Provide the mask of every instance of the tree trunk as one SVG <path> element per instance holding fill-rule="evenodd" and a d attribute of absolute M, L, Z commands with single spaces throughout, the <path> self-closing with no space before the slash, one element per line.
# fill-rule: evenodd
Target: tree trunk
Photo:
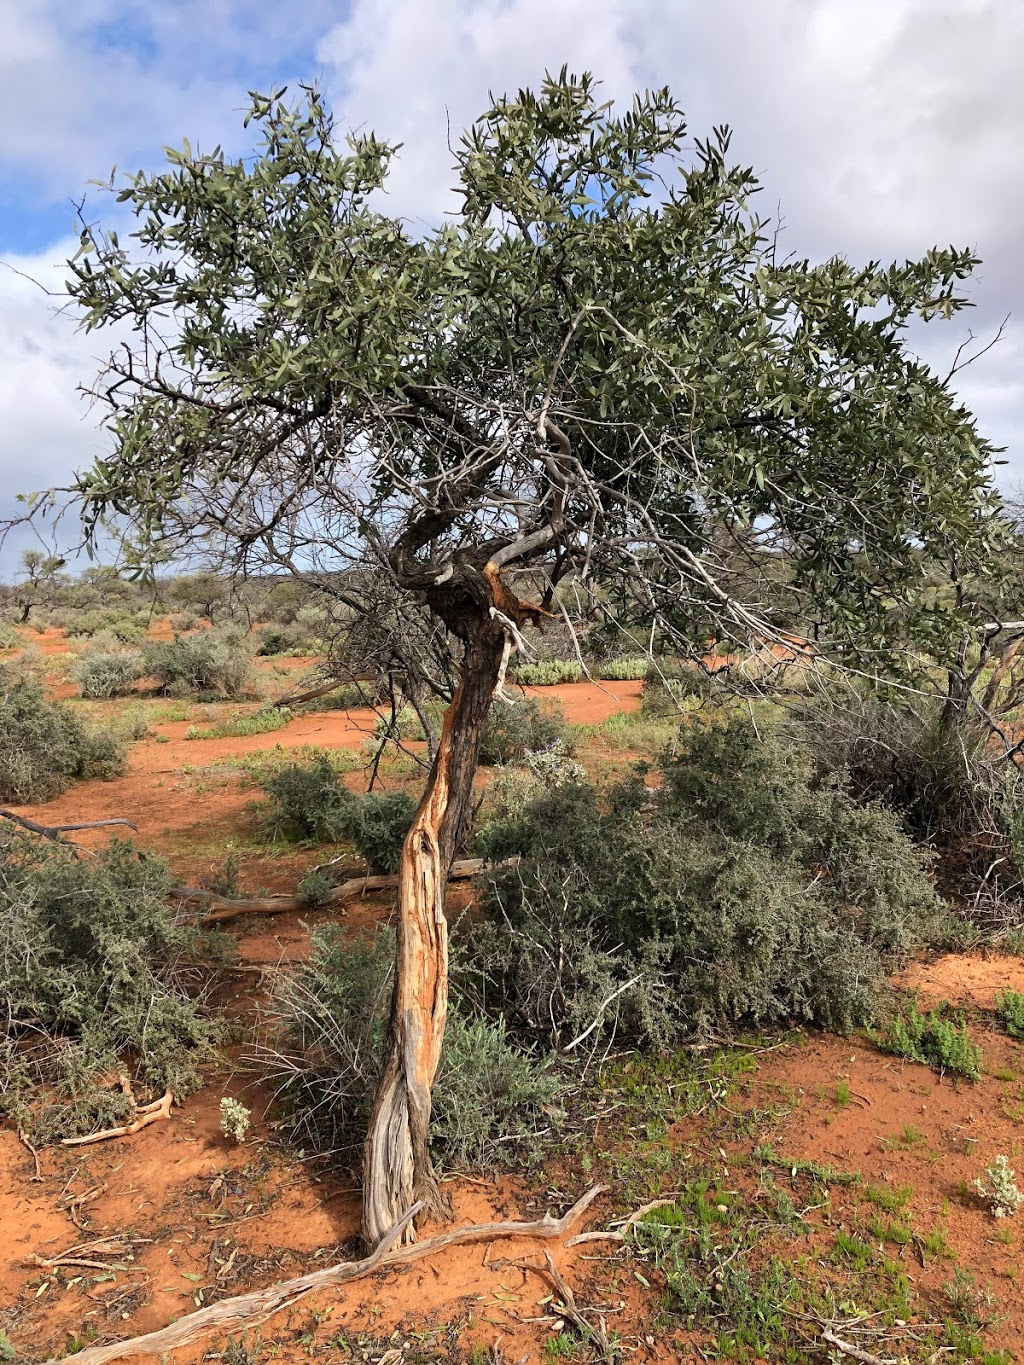
<path fill-rule="evenodd" d="M 438 748 L 424 794 L 403 847 L 399 876 L 396 974 L 389 1044 L 371 1115 L 365 1147 L 362 1237 L 371 1250 L 416 1200 L 424 1200 L 424 1217 L 445 1217 L 450 1211 L 435 1176 L 428 1150 L 431 1091 L 438 1064 L 446 1020 L 448 992 L 448 939 L 444 903 L 449 871 L 471 802 L 480 739 L 500 669 L 504 635 L 496 623 L 484 617 L 466 644 L 458 688 L 445 716 Z"/>

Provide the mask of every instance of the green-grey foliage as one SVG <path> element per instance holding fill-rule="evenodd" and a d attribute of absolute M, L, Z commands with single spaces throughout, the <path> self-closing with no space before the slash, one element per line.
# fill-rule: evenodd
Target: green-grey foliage
<path fill-rule="evenodd" d="M 381 197 L 396 150 L 370 133 L 339 136 L 321 93 L 254 95 L 247 118 L 258 134 L 254 153 L 169 149 L 164 171 L 131 175 L 116 192 L 137 227 L 130 240 L 86 226 L 68 287 L 89 329 L 128 320 L 147 341 L 101 385 L 115 448 L 78 480 L 88 529 L 122 516 L 138 538 L 224 539 L 244 559 L 275 553 L 280 563 L 310 536 L 329 543 L 335 563 L 385 546 L 400 587 L 428 587 L 449 622 L 476 580 L 465 567 L 481 548 L 516 543 L 516 566 L 557 562 L 559 577 L 580 568 L 621 622 L 656 623 L 680 648 L 701 654 L 716 626 L 738 621 L 714 580 L 722 574 L 754 616 L 818 619 L 820 643 L 841 638 L 848 656 L 899 663 L 908 633 L 938 644 L 962 633 L 959 616 L 931 591 L 929 570 L 955 553 L 962 574 L 986 559 L 995 538 L 988 446 L 949 384 L 930 372 L 906 343 L 914 325 L 958 313 L 975 256 L 949 246 L 897 263 L 812 262 L 777 251 L 771 225 L 757 214 L 755 174 L 730 160 L 730 131 L 694 138 L 668 89 L 639 94 L 622 113 L 602 101 L 594 78 L 566 73 L 497 100 L 454 146 L 460 208 L 434 230 L 409 229 Z M 149 320 L 170 315 L 179 323 L 162 344 Z M 496 508 L 536 508 L 523 526 Z M 787 547 L 785 581 L 766 545 Z"/>
<path fill-rule="evenodd" d="M 201 1007 L 202 963 L 209 958 L 214 941 L 167 904 L 167 868 L 119 841 L 89 861 L 75 859 L 66 849 L 15 836 L 0 836 L 0 1074 L 0 1111 L 46 1139 L 83 1132 L 121 1120 L 131 1107 L 115 1081 L 119 1071 L 127 1072 L 139 1086 L 158 1093 L 168 1086 L 180 1097 L 197 1086 L 202 1063 L 212 1057 L 218 1028 Z"/>
<path fill-rule="evenodd" d="M 980 1078 L 981 1050 L 970 1038 L 965 1021 L 945 1018 L 940 1008 L 923 1014 L 912 1003 L 905 1014 L 896 1014 L 890 1019 L 885 1032 L 877 1041 L 882 1051 L 930 1066 L 941 1073 L 950 1072 L 976 1081 Z"/>
<path fill-rule="evenodd" d="M 683 727 L 674 758 L 663 761 L 661 788 L 649 791 L 637 777 L 618 785 L 605 801 L 586 782 L 559 783 L 481 831 L 480 848 L 492 860 L 520 854 L 519 864 L 489 873 L 485 921 L 470 930 L 472 947 L 456 966 L 466 989 L 475 988 L 530 1037 L 561 1046 L 601 1014 L 601 1004 L 627 983 L 603 1022 L 623 1036 L 661 1043 L 693 1028 L 739 1018 L 761 1021 L 801 1018 L 843 1030 L 872 1018 L 884 969 L 928 933 L 938 905 L 922 857 L 885 810 L 860 808 L 835 787 L 813 788 L 799 753 L 756 733 L 749 721 L 735 718 L 727 724 Z"/>
<path fill-rule="evenodd" d="M 122 647 L 116 648 L 93 647 L 86 650 L 79 656 L 71 670 L 72 677 L 78 684 L 82 697 L 89 699 L 105 699 L 125 695 L 132 691 L 134 683 L 142 676 L 142 652 Z"/>
<path fill-rule="evenodd" d="M 117 777 L 124 771 L 125 749 L 122 740 L 112 732 L 89 729 L 67 704 L 47 699 L 41 682 L 27 669 L 0 664 L 0 802 L 43 802 L 59 794 L 76 779 Z"/>
<path fill-rule="evenodd" d="M 1024 993 L 1008 987 L 997 995 L 995 1002 L 997 1016 L 1010 1036 L 1024 1043 Z"/>
<path fill-rule="evenodd" d="M 283 978 L 273 1000 L 273 1052 L 281 1096 L 302 1144 L 315 1150 L 333 1150 L 360 1137 L 382 1060 L 394 961 L 393 932 L 383 927 L 354 941 L 332 925 L 313 932 L 309 958 L 294 975 Z M 473 1015 L 456 1000 L 451 1005 L 444 1049 L 433 1095 L 432 1137 L 436 1150 L 450 1164 L 487 1166 L 515 1157 L 538 1126 L 547 1126 L 558 1086 L 555 1079 L 510 1040 L 502 1021 Z"/>
<path fill-rule="evenodd" d="M 527 754 L 539 752 L 560 741 L 566 754 L 574 752 L 573 737 L 560 706 L 550 701 L 539 702 L 535 697 L 517 697 L 512 705 L 499 699 L 492 704 L 481 741 L 479 758 L 482 764 L 491 765 L 521 761 Z"/>
<path fill-rule="evenodd" d="M 551 686 L 582 681 L 583 675 L 582 665 L 576 660 L 549 659 L 536 662 L 518 663 L 514 671 L 515 681 L 525 686 Z"/>
<path fill-rule="evenodd" d="M 286 765 L 262 779 L 261 784 L 272 800 L 273 819 L 290 827 L 304 838 L 329 842 L 350 839 L 371 866 L 386 872 L 397 871 L 402 845 L 411 821 L 415 803 L 403 792 L 357 795 L 350 792 L 326 756 L 320 755 L 309 764 L 295 763 Z"/>
<path fill-rule="evenodd" d="M 151 642 L 144 651 L 144 672 L 156 679 L 162 691 L 171 696 L 210 696 L 222 699 L 234 699 L 243 696 L 252 689 L 254 677 L 249 645 L 243 634 L 234 627 L 176 636 L 172 641 Z"/>

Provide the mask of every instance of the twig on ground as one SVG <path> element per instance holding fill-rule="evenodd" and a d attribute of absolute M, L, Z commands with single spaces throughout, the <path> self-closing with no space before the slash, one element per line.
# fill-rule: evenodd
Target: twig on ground
<path fill-rule="evenodd" d="M 569 1247 L 592 1241 L 605 1240 L 623 1242 L 629 1228 L 647 1214 L 657 1208 L 667 1206 L 675 1202 L 676 1195 L 653 1200 L 637 1209 L 622 1221 L 619 1228 L 580 1234 L 568 1240 L 565 1246 Z"/>
<path fill-rule="evenodd" d="M 830 1329 L 826 1328 L 822 1332 L 822 1339 L 842 1353 L 858 1361 L 863 1365 L 898 1365 L 895 1357 L 883 1358 L 860 1348 L 839 1338 Z"/>
<path fill-rule="evenodd" d="M 29 1139 L 26 1133 L 19 1127 L 17 1130 L 17 1135 L 19 1140 L 26 1148 L 32 1156 L 34 1164 L 34 1174 L 30 1179 L 35 1182 L 40 1182 L 43 1178 L 41 1172 L 39 1156 L 38 1151 Z"/>
<path fill-rule="evenodd" d="M 409 1209 L 388 1232 L 371 1255 L 361 1261 L 341 1263 L 243 1296 L 225 1299 L 177 1320 L 168 1327 L 138 1337 L 103 1346 L 89 1347 L 75 1355 L 75 1365 L 101 1365 L 135 1355 L 162 1355 L 218 1330 L 229 1330 L 241 1324 L 250 1327 L 260 1324 L 281 1309 L 290 1306 L 310 1292 L 361 1278 L 382 1266 L 415 1261 L 455 1245 L 505 1238 L 557 1238 L 563 1236 L 607 1187 L 599 1184 L 587 1192 L 560 1218 L 545 1217 L 531 1222 L 508 1222 L 466 1226 L 406 1246 L 394 1247 L 408 1223 L 423 1207 L 419 1202 Z"/>
<path fill-rule="evenodd" d="M 149 1104 L 136 1108 L 136 1118 L 129 1123 L 83 1136 L 62 1139 L 61 1146 L 83 1146 L 109 1139 L 131 1135 L 160 1119 L 169 1118 L 174 1096 L 169 1088 L 160 1099 Z"/>
<path fill-rule="evenodd" d="M 555 1265 L 550 1251 L 544 1250 L 546 1266 L 539 1266 L 529 1261 L 507 1260 L 493 1263 L 497 1266 L 509 1266 L 548 1275 L 560 1297 L 560 1305 L 556 1305 L 554 1311 L 573 1322 L 586 1339 L 598 1348 L 604 1360 L 611 1362 L 616 1359 L 618 1352 L 608 1340 L 604 1318 L 599 1315 L 597 1327 L 590 1323 L 579 1309 L 572 1289 Z"/>

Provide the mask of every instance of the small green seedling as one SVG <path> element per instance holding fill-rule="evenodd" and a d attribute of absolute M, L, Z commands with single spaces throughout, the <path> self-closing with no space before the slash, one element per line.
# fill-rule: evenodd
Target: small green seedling
<path fill-rule="evenodd" d="M 220 1102 L 220 1127 L 223 1134 L 238 1143 L 244 1142 L 251 1125 L 251 1111 L 238 1101 L 230 1097 L 224 1096 Z"/>

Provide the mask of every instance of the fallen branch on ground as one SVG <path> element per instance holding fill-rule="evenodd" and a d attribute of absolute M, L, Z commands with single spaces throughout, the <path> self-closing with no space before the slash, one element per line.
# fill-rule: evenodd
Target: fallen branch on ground
<path fill-rule="evenodd" d="M 561 1317 L 569 1319 L 582 1334 L 584 1338 L 598 1349 L 604 1361 L 613 1362 L 619 1353 L 608 1340 L 606 1325 L 603 1317 L 599 1315 L 596 1329 L 584 1316 L 577 1306 L 573 1291 L 554 1264 L 551 1254 L 545 1249 L 546 1268 L 536 1265 L 528 1261 L 506 1260 L 495 1262 L 495 1266 L 510 1266 L 548 1275 L 560 1296 L 560 1304 L 553 1305 L 553 1311 L 558 1312 Z"/>
<path fill-rule="evenodd" d="M 822 1339 L 837 1350 L 864 1365 L 897 1365 L 896 1359 L 892 1358 L 885 1359 L 849 1343 L 836 1336 L 831 1330 L 826 1328 L 822 1332 Z"/>
<path fill-rule="evenodd" d="M 275 914 L 309 910 L 309 904 L 296 896 L 277 896 L 243 899 L 228 898 L 199 888 L 173 887 L 169 894 L 188 903 L 204 904 L 209 907 L 201 922 L 205 925 L 228 920 L 247 914 Z M 323 908 L 343 906 L 372 892 L 397 889 L 399 882 L 398 874 L 367 875 L 348 880 L 333 889 Z M 449 876 L 451 880 L 465 879 L 476 875 L 486 867 L 484 859 L 473 858 L 454 862 Z"/>
<path fill-rule="evenodd" d="M 42 1181 L 42 1177 L 38 1152 L 34 1145 L 32 1144 L 27 1135 L 21 1128 L 17 1128 L 17 1133 L 18 1139 L 26 1148 L 32 1156 L 34 1164 L 34 1175 L 30 1177 L 32 1181 L 37 1182 Z"/>
<path fill-rule="evenodd" d="M 136 1355 L 163 1355 L 217 1331 L 256 1326 L 309 1293 L 358 1279 L 385 1265 L 402 1264 L 424 1258 L 451 1246 L 503 1238 L 557 1238 L 563 1236 L 607 1187 L 598 1185 L 589 1190 L 560 1218 L 545 1217 L 529 1222 L 505 1222 L 465 1226 L 425 1240 L 395 1248 L 395 1243 L 423 1205 L 417 1203 L 392 1227 L 372 1254 L 365 1259 L 322 1269 L 259 1291 L 221 1301 L 177 1320 L 166 1328 L 110 1345 L 86 1348 L 75 1355 L 75 1365 L 98 1365 Z M 57 1365 L 52 1359 L 45 1365 Z"/>
<path fill-rule="evenodd" d="M 131 821 L 122 817 L 110 818 L 92 821 L 47 826 L 38 823 L 4 808 L 0 808 L 0 818 L 6 819 L 29 831 L 53 842 L 62 842 L 61 835 L 65 833 L 121 825 L 138 832 L 138 826 Z"/>
<path fill-rule="evenodd" d="M 169 1088 L 160 1099 L 140 1107 L 136 1105 L 136 1118 L 129 1123 L 83 1136 L 62 1139 L 61 1146 L 82 1146 L 109 1139 L 131 1135 L 160 1119 L 169 1118 L 174 1095 Z"/>
<path fill-rule="evenodd" d="M 651 1211 L 674 1203 L 676 1196 L 654 1199 L 637 1209 L 621 1222 L 621 1226 L 617 1229 L 590 1232 L 578 1235 L 568 1240 L 565 1246 L 569 1247 L 592 1241 L 606 1240 L 623 1242 L 629 1228 Z"/>

